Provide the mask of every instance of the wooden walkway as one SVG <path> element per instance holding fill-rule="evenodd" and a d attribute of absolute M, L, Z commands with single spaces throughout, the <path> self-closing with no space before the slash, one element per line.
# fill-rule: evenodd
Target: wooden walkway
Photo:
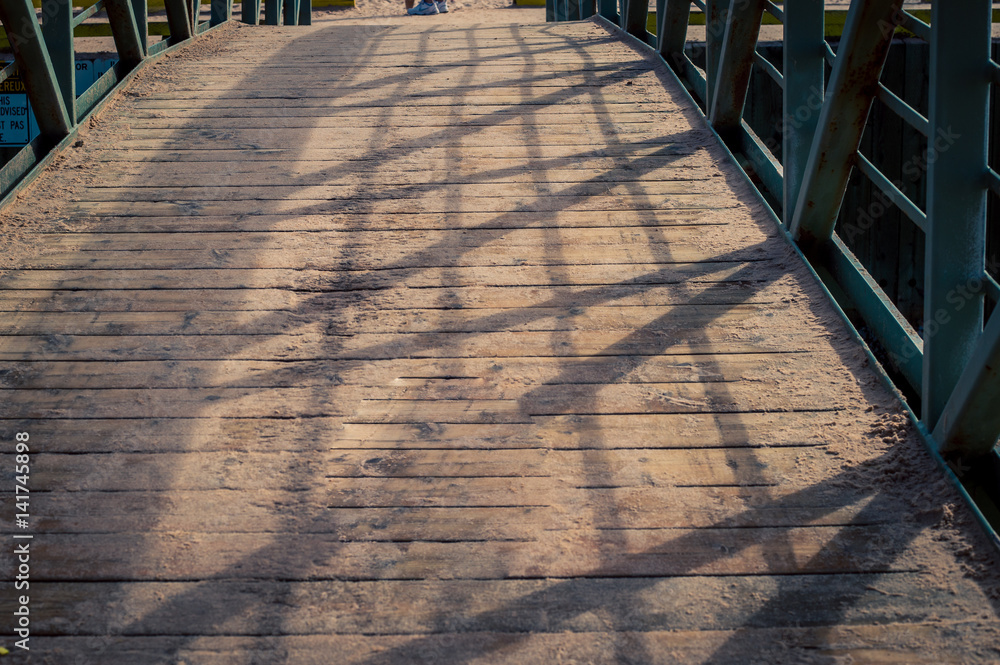
<path fill-rule="evenodd" d="M 996 559 L 809 274 L 785 243 L 671 78 L 595 23 L 544 25 L 540 10 L 510 10 L 424 18 L 322 21 L 308 29 L 231 26 L 150 68 L 19 201 L 4 211 L 4 265 L 0 286 L 0 414 L 7 454 L 18 430 L 31 434 L 31 657 L 16 649 L 9 662 L 130 664 L 815 663 L 1000 663 Z M 4 527 L 10 550 L 14 458 L 5 454 Z M 0 632 L 10 635 L 15 591 L 3 585 Z M 16 563 L 8 552 L 0 568 L 12 580 Z"/>

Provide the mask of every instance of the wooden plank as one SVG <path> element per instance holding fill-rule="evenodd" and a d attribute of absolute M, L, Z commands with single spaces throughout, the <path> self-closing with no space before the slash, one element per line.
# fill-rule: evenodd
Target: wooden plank
<path fill-rule="evenodd" d="M 435 381 L 456 383 L 456 389 L 472 388 L 488 381 L 497 391 L 533 385 L 602 384 L 611 381 L 622 384 L 671 383 L 707 383 L 744 381 L 767 382 L 793 378 L 806 384 L 818 380 L 810 369 L 817 359 L 831 360 L 830 355 L 779 353 L 781 354 L 651 357 L 624 356 L 603 358 L 508 358 L 502 364 L 493 359 L 472 358 L 456 360 L 411 358 L 363 363 L 328 361 L 248 361 L 227 359 L 206 361 L 115 361 L 113 366 L 100 362 L 33 361 L 0 364 L 0 387 L 39 390 L 45 389 L 116 388 L 280 387 L 325 385 L 354 385 L 404 387 Z M 822 377 L 823 382 L 837 377 Z"/>
<path fill-rule="evenodd" d="M 667 195 L 615 196 L 575 198 L 567 191 L 562 197 L 525 195 L 518 197 L 446 200 L 410 197 L 399 200 L 391 198 L 371 198 L 363 201 L 318 199 L 300 199 L 292 201 L 273 199 L 239 200 L 221 202 L 209 199 L 204 200 L 116 202 L 80 202 L 65 206 L 70 213 L 89 216 L 122 215 L 137 216 L 236 215 L 282 214 L 295 215 L 346 213 L 364 213 L 370 215 L 421 213 L 462 213 L 492 210 L 497 219 L 490 223 L 501 224 L 503 216 L 518 213 L 526 209 L 549 212 L 566 210 L 587 211 L 636 211 L 696 209 L 707 210 L 715 209 L 720 201 L 718 195 L 710 193 L 683 193 Z"/>
<path fill-rule="evenodd" d="M 626 103 L 635 95 L 657 92 L 652 86 L 643 90 L 641 86 L 624 87 L 624 80 L 618 89 L 623 94 L 616 96 L 608 94 L 607 87 L 598 84 L 592 85 L 537 87 L 532 94 L 527 90 L 522 92 L 519 86 L 511 86 L 503 91 L 493 88 L 478 90 L 478 94 L 460 89 L 442 89 L 436 92 L 404 91 L 395 96 L 372 99 L 370 95 L 339 94 L 341 89 L 320 90 L 311 94 L 307 89 L 296 89 L 293 93 L 305 103 L 321 103 L 334 107 L 365 106 L 376 108 L 395 107 L 393 99 L 404 105 L 465 105 L 469 106 L 492 105 L 549 106 L 557 104 L 570 106 L 574 104 L 591 105 L 593 96 L 600 93 L 600 103 Z M 272 93 L 261 93 L 252 97 L 242 94 L 207 93 L 200 95 L 200 99 L 218 101 L 225 105 L 252 100 L 263 100 L 272 104 L 289 96 L 277 91 Z M 180 102 L 193 96 L 198 91 L 175 89 L 168 93 L 161 93 L 148 96 L 149 101 L 164 102 Z"/>
<path fill-rule="evenodd" d="M 971 611 L 979 594 L 970 580 L 958 580 L 956 587 L 969 595 L 953 594 L 940 582 L 921 574 L 895 573 L 883 575 L 760 577 L 685 577 L 661 579 L 625 579 L 348 582 L 339 580 L 280 582 L 218 580 L 209 586 L 201 582 L 60 585 L 38 582 L 37 625 L 42 634 L 98 636 L 109 632 L 128 635 L 174 635 L 190 641 L 197 635 L 211 636 L 211 643 L 223 646 L 242 635 L 330 636 L 335 635 L 414 635 L 458 631 L 473 639 L 484 639 L 483 631 L 498 630 L 515 643 L 537 633 L 568 634 L 591 640 L 610 631 L 655 631 L 668 624 L 672 631 L 750 630 L 768 625 L 801 629 L 802 617 L 810 617 L 818 632 L 832 630 L 850 636 L 852 626 L 866 627 L 874 640 L 885 623 L 901 628 L 910 623 L 920 633 L 922 620 L 941 626 L 933 608 L 945 598 L 960 611 Z M 115 601 L 136 609 L 120 619 L 98 610 Z M 979 635 L 989 635 L 989 627 L 968 627 Z M 65 607 L 79 608 L 67 621 Z M 919 640 L 925 650 L 935 643 Z M 203 650 L 212 647 L 197 639 Z M 2 608 L 12 607 L 7 597 Z M 157 611 L 166 601 L 167 611 Z M 720 597 L 732 602 L 713 602 Z"/>
<path fill-rule="evenodd" d="M 187 119 L 199 122 L 259 118 L 265 120 L 303 118 L 319 121 L 334 118 L 357 120 L 362 123 L 373 118 L 370 108 L 333 107 L 319 104 L 289 106 L 278 104 L 257 103 L 251 106 L 226 106 L 195 99 L 190 105 L 144 103 L 137 101 L 134 110 L 134 119 L 174 122 Z M 604 103 L 600 108 L 580 106 L 574 109 L 559 107 L 544 107 L 531 112 L 532 117 L 543 117 L 546 123 L 569 123 L 584 120 L 615 120 L 619 122 L 653 122 L 653 117 L 649 110 L 631 103 Z M 523 118 L 525 114 L 515 105 L 479 105 L 475 106 L 442 107 L 424 106 L 418 109 L 429 121 L 433 118 L 445 118 L 469 120 L 488 116 L 501 120 L 505 118 Z M 419 108 L 414 106 L 396 105 L 392 112 L 399 117 L 407 117 Z"/>
<path fill-rule="evenodd" d="M 728 252 L 721 258 L 709 234 L 654 238 L 652 242 L 642 242 L 643 233 L 637 233 L 631 238 L 622 237 L 602 243 L 598 237 L 593 244 L 574 242 L 572 232 L 564 240 L 559 232 L 522 234 L 510 239 L 494 232 L 495 241 L 470 231 L 470 238 L 441 239 L 416 235 L 407 242 L 397 242 L 381 248 L 376 243 L 356 244 L 342 236 L 337 243 L 324 243 L 318 238 L 268 247 L 266 243 L 229 246 L 219 242 L 206 249 L 206 238 L 200 238 L 201 248 L 184 248 L 182 242 L 173 243 L 182 247 L 126 249 L 96 246 L 62 250 L 55 248 L 23 262 L 24 270 L 60 268 L 68 270 L 146 270 L 169 269 L 186 270 L 219 268 L 280 270 L 306 266 L 315 270 L 380 270 L 409 267 L 469 266 L 576 265 L 677 263 L 684 264 L 720 261 L 757 261 L 768 256 L 750 242 L 746 250 Z M 760 242 L 766 237 L 752 229 L 745 234 L 733 229 L 732 236 L 752 236 Z M 161 238 L 160 245 L 171 245 L 171 238 Z M 532 234 L 538 242 L 529 242 Z"/>
<path fill-rule="evenodd" d="M 282 146 L 267 148 L 251 145 L 228 148 L 212 142 L 190 147 L 172 146 L 166 150 L 119 144 L 102 146 L 102 159 L 107 162 L 144 162 L 149 161 L 179 163 L 195 161 L 227 159 L 243 161 L 277 161 L 296 163 L 303 162 L 349 160 L 366 162 L 395 163 L 415 159 L 446 159 L 452 164 L 458 164 L 467 157 L 475 159 L 538 159 L 538 154 L 532 155 L 524 141 L 491 146 L 462 145 L 462 160 L 457 160 L 448 147 L 430 144 L 412 148 L 407 154 L 386 150 L 362 152 L 356 149 L 342 148 L 335 143 L 327 146 L 303 145 L 294 147 Z M 694 148 L 669 140 L 661 144 L 549 145 L 545 145 L 545 160 L 607 158 L 628 159 L 630 163 L 653 164 L 657 159 L 690 154 Z"/>
<path fill-rule="evenodd" d="M 395 200 L 423 197 L 440 192 L 441 185 L 434 183 L 402 186 L 320 185 L 313 186 L 273 184 L 262 190 L 251 186 L 232 187 L 209 185 L 173 188 L 159 187 L 88 188 L 74 200 L 82 202 L 115 202 L 176 200 L 193 201 L 247 201 L 280 200 L 292 201 L 329 200 L 348 198 L 359 202 L 389 198 Z M 606 197 L 648 197 L 671 196 L 681 198 L 690 196 L 695 198 L 713 191 L 701 182 L 680 178 L 674 181 L 573 183 L 552 191 L 544 191 L 546 183 L 518 183 L 460 184 L 448 183 L 448 188 L 464 199 L 505 200 L 514 196 L 546 195 L 552 197 L 585 197 L 598 201 Z"/>
<path fill-rule="evenodd" d="M 496 358 L 535 356 L 550 357 L 764 353 L 800 352 L 831 348 L 816 337 L 816 330 L 780 331 L 763 340 L 754 329 L 733 332 L 722 326 L 715 339 L 708 339 L 700 330 L 689 330 L 686 336 L 679 331 L 638 331 L 623 338 L 619 333 L 577 331 L 562 333 L 534 332 L 508 333 L 432 333 L 401 336 L 390 334 L 366 334 L 346 336 L 330 336 L 326 334 L 235 336 L 187 336 L 153 335 L 122 337 L 55 335 L 10 337 L 0 349 L 0 360 L 61 359 L 77 361 L 116 360 L 209 360 L 225 358 L 252 360 L 300 360 L 321 359 L 366 360 L 418 357 L 427 358 L 456 358 L 489 356 Z"/>
<path fill-rule="evenodd" d="M 789 312 L 787 306 L 735 305 L 695 305 L 670 308 L 599 307 L 529 308 L 520 312 L 501 308 L 472 310 L 410 309 L 376 313 L 363 307 L 342 309 L 330 312 L 225 312 L 203 311 L 175 312 L 118 312 L 102 313 L 80 312 L 17 312 L 0 320 L 0 335 L 234 335 L 299 334 L 324 331 L 337 335 L 379 334 L 388 328 L 399 330 L 401 334 L 448 332 L 533 331 L 564 332 L 580 330 L 630 331 L 636 328 L 674 331 L 680 327 L 761 324 L 772 318 L 775 322 L 802 314 Z"/>
<path fill-rule="evenodd" d="M 149 169 L 132 169 L 128 172 L 108 170 L 88 183 L 91 189 L 107 188 L 116 191 L 121 188 L 135 188 L 140 191 L 158 192 L 164 189 L 180 189 L 206 186 L 203 177 L 206 173 L 213 177 L 211 188 L 228 188 L 301 187 L 335 187 L 331 191 L 340 191 L 353 186 L 365 185 L 374 188 L 399 188 L 399 170 L 360 174 L 348 173 L 343 175 L 326 171 L 302 170 L 295 172 L 270 168 L 261 172 L 260 165 L 231 162 L 223 164 L 213 163 L 210 169 L 156 169 L 156 183 L 150 186 Z M 460 191 L 475 195 L 472 186 L 487 180 L 491 183 L 551 184 L 588 182 L 614 184 L 631 187 L 636 191 L 652 194 L 671 187 L 663 183 L 703 181 L 711 177 L 712 169 L 692 166 L 686 167 L 672 163 L 651 166 L 641 171 L 594 169 L 544 169 L 526 160 L 523 166 L 507 165 L 504 169 L 491 172 L 449 173 L 441 179 L 424 180 L 416 187 L 409 185 L 415 192 L 437 186 L 461 186 Z M 500 188 L 491 187 L 488 191 L 495 192 Z"/>
<path fill-rule="evenodd" d="M 621 653 L 622 642 L 649 656 L 643 661 L 652 665 L 681 665 L 702 663 L 712 656 L 733 656 L 731 663 L 749 651 L 771 662 L 794 662 L 828 654 L 874 665 L 948 665 L 962 663 L 961 647 L 938 623 L 921 623 L 819 628 L 735 629 L 730 631 L 676 630 L 528 632 L 488 631 L 357 637 L 348 635 L 194 637 L 190 636 L 117 637 L 113 640 L 90 637 L 36 637 L 38 648 L 66 662 L 100 642 L 102 656 L 120 663 L 150 663 L 165 653 L 176 653 L 187 661 L 208 665 L 238 665 L 254 658 L 279 659 L 288 665 L 314 665 L 323 662 L 318 654 L 338 653 L 338 661 L 347 665 L 373 662 L 386 656 L 399 665 L 428 662 L 444 656 L 451 662 L 473 661 L 486 664 L 508 662 L 543 663 L 566 657 L 581 662 L 613 662 Z M 934 648 L 914 647 L 915 643 L 930 644 Z M 994 636 L 983 636 L 982 641 L 990 641 Z"/>
<path fill-rule="evenodd" d="M 58 242 L 117 241 L 127 234 L 145 234 L 160 233 L 183 234 L 239 233 L 242 241 L 249 244 L 255 242 L 253 233 L 274 233 L 283 238 L 287 232 L 330 233 L 396 231 L 402 234 L 408 232 L 465 229 L 489 230 L 508 229 L 564 229 L 568 231 L 587 228 L 606 229 L 629 228 L 634 233 L 653 233 L 649 228 L 661 229 L 668 233 L 671 227 L 728 226 L 742 225 L 739 219 L 733 219 L 732 208 L 720 207 L 646 211 L 594 211 L 510 212 L 499 217 L 494 213 L 401 213 L 390 216 L 369 216 L 362 213 L 345 212 L 334 215 L 197 215 L 153 217 L 113 216 L 79 221 L 72 231 L 64 229 L 39 235 L 45 243 L 50 235 Z"/>
<path fill-rule="evenodd" d="M 204 577 L 224 576 L 237 566 L 244 579 L 270 579 L 294 575 L 299 579 L 348 579 L 353 580 L 535 578 L 544 569 L 547 577 L 636 577 L 694 575 L 806 574 L 912 572 L 915 565 L 905 557 L 886 562 L 877 543 L 894 550 L 907 546 L 913 534 L 904 528 L 879 525 L 864 527 L 802 527 L 787 529 L 714 529 L 618 532 L 562 532 L 560 541 L 525 542 L 511 541 L 438 543 L 426 541 L 398 543 L 344 542 L 332 534 L 296 534 L 296 547 L 288 547 L 283 538 L 269 544 L 256 534 L 117 535 L 49 535 L 32 546 L 38 562 L 32 569 L 38 581 L 70 580 L 84 576 L 91 580 L 185 581 L 195 569 Z M 8 559 L 0 563 L 2 574 L 13 577 L 14 564 Z M 78 559 L 61 562 L 60 552 L 74 551 Z M 827 547 L 835 539 L 838 547 Z"/>
<path fill-rule="evenodd" d="M 309 489 L 340 495 L 327 499 L 339 506 L 353 496 L 376 506 L 381 501 L 404 501 L 397 494 L 425 485 L 422 495 L 436 479 L 438 488 L 450 482 L 474 495 L 483 487 L 493 496 L 492 505 L 549 505 L 551 500 L 537 500 L 556 488 L 605 488 L 659 486 L 713 486 L 780 485 L 791 472 L 829 473 L 841 465 L 822 449 L 809 448 L 609 450 L 599 451 L 549 450 L 338 450 L 301 456 L 293 461 L 282 453 L 162 453 L 156 454 L 138 453 L 109 456 L 38 453 L 33 460 L 32 487 L 35 491 L 211 490 L 218 489 L 303 491 Z M 497 491 L 504 486 L 510 494 L 506 501 L 497 501 Z M 483 406 L 498 407 L 496 403 L 483 402 Z M 439 410 L 446 411 L 449 405 L 442 403 Z M 13 463 L 12 454 L 2 458 Z"/>
<path fill-rule="evenodd" d="M 125 501 L 121 492 L 41 492 L 32 497 L 39 515 L 38 528 L 48 533 L 134 533 L 138 524 L 148 524 L 147 532 L 226 533 L 324 533 L 340 535 L 345 541 L 453 541 L 534 539 L 539 533 L 572 530 L 586 523 L 599 530 L 747 527 L 841 526 L 860 519 L 870 523 L 889 523 L 904 519 L 909 507 L 901 500 L 885 500 L 875 518 L 864 512 L 871 498 L 863 492 L 845 492 L 840 489 L 788 487 L 673 487 L 594 489 L 563 489 L 533 498 L 535 502 L 551 501 L 551 505 L 503 505 L 511 500 L 498 492 L 494 498 L 500 505 L 477 505 L 471 499 L 488 500 L 488 492 L 466 493 L 454 485 L 441 488 L 441 500 L 454 502 L 447 506 L 335 507 L 318 495 L 296 502 L 294 512 L 283 509 L 289 499 L 287 492 L 260 489 L 249 503 L 241 492 L 224 490 L 161 492 L 140 490 L 129 492 Z M 623 513 L 621 505 L 632 507 Z"/>
<path fill-rule="evenodd" d="M 350 257 L 345 257 L 336 269 L 242 269 L 232 268 L 141 270 L 26 270 L 0 276 L 0 286 L 4 289 L 36 289 L 55 290 L 78 289 L 198 289 L 209 285 L 214 289 L 289 289 L 320 292 L 347 291 L 396 287 L 421 288 L 493 286 L 609 286 L 611 290 L 631 285 L 652 285 L 680 283 L 686 280 L 707 284 L 731 281 L 767 282 L 777 277 L 772 267 L 760 261 L 746 262 L 745 258 L 733 262 L 669 263 L 631 262 L 614 264 L 562 265 L 555 283 L 550 265 L 472 266 L 430 265 L 420 260 L 419 253 L 404 265 L 375 270 L 365 269 L 353 270 Z M 597 298 L 603 296 L 604 290 L 581 295 Z"/>
<path fill-rule="evenodd" d="M 308 452 L 318 450 L 359 450 L 392 448 L 457 450 L 468 449 L 538 449 L 542 443 L 550 449 L 602 450 L 607 449 L 734 448 L 827 446 L 838 439 L 833 433 L 852 421 L 851 411 L 818 412 L 677 414 L 580 415 L 532 418 L 530 423 L 484 423 L 468 424 L 432 422 L 380 424 L 366 423 L 345 423 L 343 418 L 333 417 L 276 420 L 247 418 L 212 419 L 189 417 L 162 419 L 22 419 L 0 420 L 0 428 L 10 440 L 16 431 L 28 431 L 43 444 L 45 451 L 54 453 L 183 452 L 194 450 L 205 452 Z"/>
<path fill-rule="evenodd" d="M 639 170 L 622 157 L 610 156 L 582 157 L 570 163 L 560 158 L 539 160 L 524 155 L 512 159 L 499 170 L 494 159 L 470 158 L 459 161 L 434 155 L 423 157 L 404 156 L 397 160 L 384 161 L 360 156 L 352 159 L 344 152 L 339 159 L 315 160 L 296 160 L 296 167 L 281 162 L 238 158 L 237 152 L 216 151 L 214 161 L 194 161 L 190 159 L 152 162 L 140 159 L 114 161 L 90 182 L 97 184 L 121 184 L 123 177 L 133 178 L 137 184 L 147 184 L 151 169 L 155 169 L 157 182 L 166 185 L 186 185 L 197 181 L 197 176 L 205 174 L 220 177 L 220 183 L 242 184 L 253 179 L 237 180 L 232 177 L 238 174 L 255 174 L 260 185 L 271 181 L 263 178 L 286 178 L 290 184 L 328 182 L 335 176 L 337 182 L 364 182 L 384 180 L 397 183 L 401 173 L 423 172 L 426 179 L 433 171 L 435 180 L 443 182 L 474 182 L 486 179 L 513 181 L 574 182 L 579 179 L 601 181 L 650 179 L 659 174 L 672 175 L 708 174 L 695 154 L 659 155 L 646 158 Z M 370 167 L 362 174 L 350 166 L 359 162 Z"/>
<path fill-rule="evenodd" d="M 193 116 L 190 109 L 165 110 L 151 109 L 126 122 L 115 123 L 122 129 L 187 130 L 197 127 L 216 130 L 285 128 L 292 129 L 336 128 L 347 122 L 358 128 L 378 127 L 388 129 L 395 128 L 395 117 L 405 117 L 406 108 L 395 109 L 392 117 L 382 117 L 348 108 L 340 112 L 333 112 L 329 109 L 312 109 L 308 108 L 293 109 L 295 113 L 276 110 L 266 115 L 259 109 L 241 118 L 230 110 L 214 108 L 210 111 Z M 498 106 L 492 113 L 480 107 L 451 110 L 433 107 L 438 113 L 427 113 L 421 126 L 444 128 L 489 126 L 516 127 L 536 127 L 542 122 L 542 129 L 559 125 L 565 125 L 595 129 L 612 130 L 622 127 L 629 131 L 643 127 L 652 130 L 658 123 L 651 115 L 626 106 L 622 113 L 568 112 L 557 110 L 536 114 L 515 113 Z M 191 121 L 194 117 L 198 117 L 197 124 Z M 415 112 L 418 108 L 412 107 L 410 111 Z"/>
<path fill-rule="evenodd" d="M 382 289 L 376 283 L 371 290 L 305 291 L 272 288 L 184 289 L 169 288 L 117 289 L 112 285 L 102 288 L 51 290 L 42 285 L 37 289 L 0 289 L 0 311 L 65 312 L 150 312 L 229 311 L 266 312 L 356 306 L 362 303 L 383 310 L 421 308 L 477 309 L 507 307 L 583 307 L 601 305 L 627 307 L 696 304 L 769 304 L 779 301 L 771 285 L 758 280 L 736 281 L 692 281 L 684 283 L 589 284 L 585 289 L 572 285 L 490 286 L 433 285 L 399 286 Z"/>
<path fill-rule="evenodd" d="M 335 386 L 176 388 L 145 388 L 141 393 L 125 388 L 25 391 L 0 390 L 6 404 L 5 413 L 8 418 L 159 417 L 246 417 L 279 418 L 330 416 L 349 416 L 357 422 L 527 422 L 530 417 L 575 414 L 608 414 L 709 413 L 816 410 L 814 393 L 822 382 L 806 382 L 796 393 L 779 396 L 761 395 L 760 382 L 613 384 L 614 375 L 609 373 L 606 384 L 573 384 L 537 387 L 527 392 L 522 386 L 502 390 L 484 381 L 414 381 L 394 386 Z M 849 399 L 835 394 L 822 405 L 821 410 L 836 410 L 848 406 Z M 848 384 L 843 378 L 839 381 L 829 380 L 825 386 L 845 388 Z"/>

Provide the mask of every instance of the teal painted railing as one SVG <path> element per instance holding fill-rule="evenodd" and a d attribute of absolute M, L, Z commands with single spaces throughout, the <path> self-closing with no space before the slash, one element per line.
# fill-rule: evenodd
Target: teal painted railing
<path fill-rule="evenodd" d="M 866 328 L 887 352 L 880 359 L 906 395 L 917 396 L 914 418 L 931 447 L 955 468 L 984 468 L 994 500 L 999 486 L 997 444 L 1000 433 L 1000 312 L 985 316 L 1000 298 L 1000 287 L 994 277 L 1000 266 L 986 266 L 987 196 L 1000 194 L 1000 176 L 988 166 L 989 104 L 991 85 L 1000 83 L 1000 66 L 990 58 L 992 9 L 991 0 L 954 0 L 933 3 L 930 24 L 903 10 L 901 0 L 852 0 L 837 51 L 824 40 L 824 7 L 822 1 L 774 3 L 769 0 L 656 0 L 655 35 L 648 32 L 648 2 L 642 0 L 549 0 L 548 20 L 583 18 L 596 14 L 657 52 L 687 87 L 721 140 L 734 152 L 745 156 L 751 180 L 779 213 L 779 223 L 824 281 L 862 318 Z M 851 172 L 856 168 L 925 235 L 925 297 L 922 333 L 915 330 L 834 231 Z M 924 209 L 858 151 L 875 98 L 926 137 L 925 168 L 927 203 Z M 902 29 L 930 43 L 929 113 L 923 115 L 879 82 L 893 36 Z M 742 119 L 752 68 L 775 79 L 783 94 L 781 163 Z M 766 12 L 782 23 L 783 61 L 780 68 L 756 52 L 762 19 Z M 705 40 L 696 45 L 686 41 L 692 3 L 705 13 Z M 696 67 L 691 48 L 704 48 L 704 69 Z"/>
<path fill-rule="evenodd" d="M 170 35 L 161 42 L 149 44 L 146 0 L 102 0 L 74 14 L 72 0 L 44 0 L 39 14 L 29 0 L 0 0 L 0 18 L 14 54 L 14 62 L 0 71 L 0 83 L 18 74 L 23 82 L 39 128 L 39 135 L 0 169 L 0 196 L 7 196 L 39 165 L 48 153 L 72 140 L 80 123 L 132 72 L 154 57 L 183 44 L 201 34 L 232 19 L 233 0 L 210 0 L 209 20 L 200 21 L 202 0 L 164 0 Z M 80 95 L 76 96 L 74 28 L 102 11 L 106 12 L 118 56 L 118 64 L 100 77 Z M 264 24 L 303 25 L 311 23 L 311 0 L 263 0 Z M 260 24 L 262 0 L 248 0 L 242 4 L 242 22 Z"/>

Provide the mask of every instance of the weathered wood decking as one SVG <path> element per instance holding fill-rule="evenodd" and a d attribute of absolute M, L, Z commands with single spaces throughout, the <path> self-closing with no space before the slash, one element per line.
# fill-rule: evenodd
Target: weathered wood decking
<path fill-rule="evenodd" d="M 174 663 L 963 663 L 1000 661 L 995 564 L 965 509 L 926 456 L 840 321 L 669 77 L 596 24 L 545 26 L 538 11 L 512 11 L 263 30 L 235 26 L 153 67 L 4 218 L 9 242 L 0 293 L 0 374 L 5 452 L 16 430 L 31 433 L 33 663 Z M 9 633 L 14 590 L 5 586 L 0 631 Z M 10 456 L 3 457 L 8 490 L 4 523 L 11 519 Z"/>

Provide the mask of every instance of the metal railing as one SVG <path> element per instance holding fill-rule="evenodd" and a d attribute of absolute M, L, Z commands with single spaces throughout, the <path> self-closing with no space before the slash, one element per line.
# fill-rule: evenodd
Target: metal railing
<path fill-rule="evenodd" d="M 0 169 L 0 197 L 11 193 L 53 148 L 71 141 L 80 123 L 133 71 L 150 59 L 232 19 L 233 0 L 210 0 L 209 19 L 200 21 L 202 0 L 164 0 L 169 37 L 150 45 L 147 0 L 102 0 L 74 13 L 73 0 L 44 0 L 40 11 L 35 9 L 30 0 L 0 0 L 0 19 L 14 54 L 14 62 L 0 70 L 0 83 L 17 74 L 22 78 L 40 133 Z M 109 70 L 78 96 L 76 92 L 74 29 L 102 11 L 106 13 L 118 57 L 118 64 Z M 283 21 L 287 25 L 308 25 L 311 21 L 311 0 L 263 0 L 264 25 L 277 25 Z M 242 5 L 242 22 L 260 24 L 262 0 L 246 0 Z"/>
<path fill-rule="evenodd" d="M 552 4 L 578 4 L 578 8 L 551 12 L 553 21 L 568 15 L 599 15 L 659 53 L 685 84 L 726 146 L 747 158 L 756 186 L 781 208 L 780 224 L 825 281 L 834 281 L 863 319 L 868 330 L 888 353 L 881 359 L 911 395 L 918 395 L 919 427 L 931 444 L 946 457 L 985 460 L 995 467 L 1000 432 L 1000 313 L 984 316 L 1000 297 L 1000 287 L 986 266 L 987 195 L 1000 195 L 1000 175 L 988 166 L 989 100 L 992 85 L 1000 83 L 1000 66 L 991 59 L 991 0 L 953 0 L 932 3 L 929 23 L 902 8 L 902 0 L 852 0 L 836 52 L 824 38 L 825 7 L 820 0 L 777 3 L 762 0 L 656 0 L 655 23 L 644 0 L 581 0 L 551 0 Z M 919 334 L 834 231 L 853 168 L 857 168 L 925 236 L 924 322 Z M 927 205 L 923 208 L 858 151 L 875 98 L 926 138 Z M 894 34 L 900 29 L 929 42 L 929 113 L 923 115 L 879 82 Z M 743 120 L 752 68 L 774 79 L 783 92 L 781 162 Z M 765 12 L 782 24 L 783 57 L 780 69 L 755 50 Z M 692 3 L 705 13 L 704 65 L 697 67 L 687 35 Z"/>

